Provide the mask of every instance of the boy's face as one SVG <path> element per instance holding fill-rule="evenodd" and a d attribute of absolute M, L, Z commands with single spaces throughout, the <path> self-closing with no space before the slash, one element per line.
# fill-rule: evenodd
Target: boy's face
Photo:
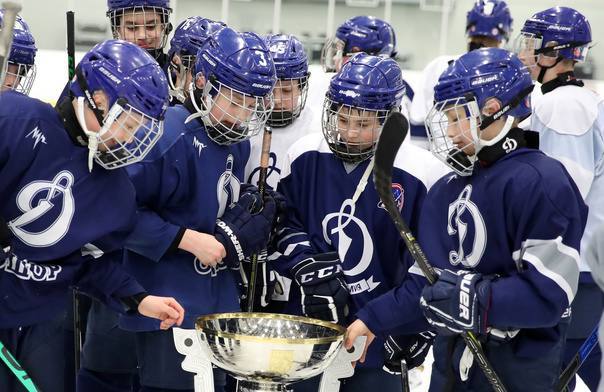
<path fill-rule="evenodd" d="M 473 156 L 476 152 L 474 142 L 471 133 L 471 128 L 469 119 L 463 107 L 452 107 L 448 108 L 445 108 L 445 113 L 447 120 L 447 135 L 455 146 L 469 156 Z"/>
<path fill-rule="evenodd" d="M 4 91 L 14 89 L 19 85 L 21 77 L 18 73 L 19 71 L 19 66 L 15 64 L 8 63 L 6 70 L 6 74 L 3 86 L 1 86 L 0 91 Z"/>
<path fill-rule="evenodd" d="M 119 24 L 117 29 L 119 38 L 135 44 L 142 48 L 147 50 L 152 49 L 157 49 L 161 47 L 165 31 L 165 25 L 162 21 L 162 15 L 158 12 L 151 10 L 135 9 L 137 10 L 127 10 L 121 15 Z"/>
<path fill-rule="evenodd" d="M 380 126 L 378 118 L 378 113 L 375 111 L 370 111 L 346 106 L 342 106 L 338 109 L 337 116 L 337 128 L 341 140 L 347 144 L 349 149 L 354 150 L 351 152 L 362 152 L 371 148 L 378 141 Z"/>
<path fill-rule="evenodd" d="M 256 111 L 257 98 L 237 92 L 225 86 L 221 86 L 212 106 L 209 117 L 214 124 L 219 123 L 228 128 L 238 127 L 242 124 L 249 122 Z"/>
<path fill-rule="evenodd" d="M 293 113 L 299 104 L 302 94 L 299 80 L 294 79 L 292 80 L 278 80 L 273 91 L 274 99 L 274 111 L 292 112 Z"/>

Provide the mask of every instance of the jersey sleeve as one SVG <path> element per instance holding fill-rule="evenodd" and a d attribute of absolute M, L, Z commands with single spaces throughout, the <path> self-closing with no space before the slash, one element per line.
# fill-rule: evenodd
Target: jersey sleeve
<path fill-rule="evenodd" d="M 182 185 L 180 179 L 186 176 L 181 166 L 173 165 L 168 155 L 164 155 L 158 159 L 128 166 L 128 173 L 136 191 L 138 207 L 135 227 L 126 240 L 125 247 L 130 250 L 158 262 L 163 256 L 170 249 L 178 235 L 182 232 L 182 228 L 164 219 L 157 211 L 171 199 L 186 191 Z"/>
<path fill-rule="evenodd" d="M 374 299 L 367 303 L 356 315 L 358 319 L 362 320 L 373 333 L 379 335 L 391 334 L 394 330 L 398 334 L 410 334 L 424 331 L 430 329 L 429 325 L 423 316 L 419 303 L 422 290 L 427 282 L 417 264 L 413 264 L 402 283 L 397 287 Z"/>
<path fill-rule="evenodd" d="M 305 229 L 304 225 L 296 208 L 299 203 L 299 184 L 297 180 L 297 175 L 292 165 L 290 154 L 287 154 L 287 156 L 282 173 L 284 176 L 279 182 L 277 190 L 284 196 L 287 201 L 287 217 L 285 227 L 278 232 L 275 241 L 276 249 L 281 255 L 273 265 L 279 274 L 290 277 L 290 269 L 300 262 L 316 253 L 311 244 L 310 238 Z"/>
<path fill-rule="evenodd" d="M 534 328 L 555 326 L 572 301 L 577 291 L 579 275 L 579 247 L 586 221 L 587 210 L 577 189 L 568 176 L 559 176 L 555 181 L 543 182 L 533 186 L 521 187 L 523 198 L 518 198 L 519 194 L 508 201 L 510 213 L 506 222 L 508 233 L 514 233 L 513 241 L 515 250 L 512 255 L 517 267 L 517 271 L 495 280 L 492 284 L 491 306 L 488 315 L 488 324 L 500 329 L 519 328 Z"/>
<path fill-rule="evenodd" d="M 543 95 L 540 102 L 531 118 L 531 129 L 539 133 L 539 148 L 548 155 L 560 161 L 565 167 L 577 185 L 583 197 L 587 196 L 593 183 L 595 173 L 604 170 L 604 102 L 601 101 L 598 105 L 586 98 L 584 94 L 578 94 L 575 100 L 559 102 L 558 91 Z M 573 87 L 574 90 L 580 87 Z M 556 95 L 548 96 L 555 93 Z"/>
<path fill-rule="evenodd" d="M 122 266 L 117 260 L 121 260 L 121 252 L 118 251 L 96 260 L 92 259 L 84 263 L 79 275 L 74 284 L 79 290 L 99 300 L 116 311 L 122 313 L 126 313 L 127 309 L 121 299 L 145 292 L 144 288 L 132 277 L 126 273 Z"/>

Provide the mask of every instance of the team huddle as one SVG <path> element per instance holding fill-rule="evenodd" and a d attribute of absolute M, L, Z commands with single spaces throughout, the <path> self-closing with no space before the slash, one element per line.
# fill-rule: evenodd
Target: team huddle
<path fill-rule="evenodd" d="M 371 16 L 358 16 L 345 21 L 323 48 L 322 65 L 329 78 L 328 85 L 314 84 L 303 44 L 294 35 L 241 32 L 221 22 L 198 16 L 188 17 L 173 30 L 169 0 L 107 0 L 107 12 L 114 38 L 95 45 L 80 61 L 54 107 L 28 96 L 35 77 L 36 42 L 25 20 L 16 18 L 0 99 L 0 343 L 41 391 L 194 391 L 193 374 L 182 369 L 183 356 L 176 351 L 171 327 L 192 328 L 200 315 L 248 310 L 250 296 L 256 311 L 302 315 L 347 326 L 346 348 L 360 335 L 369 339 L 353 376 L 342 380 L 341 391 L 401 391 L 401 359 L 409 369 L 420 368 L 431 348 L 434 354 L 429 391 L 491 391 L 495 385 L 462 337 L 475 336 L 500 383 L 509 391 L 557 391 L 558 377 L 601 318 L 604 296 L 597 283 L 604 282 L 604 248 L 595 241 L 604 231 L 604 100 L 577 79 L 574 67 L 585 60 L 592 40 L 589 22 L 578 10 L 558 6 L 533 14 L 512 40 L 512 16 L 504 0 L 478 0 L 466 16 L 467 54 L 439 57 L 425 67 L 420 85 L 413 91 L 396 60 L 396 36 L 391 24 Z M 409 119 L 408 133 L 393 162 L 391 189 L 398 210 L 439 275 L 432 285 L 411 255 L 373 185 L 374 155 L 385 122 L 397 112 Z M 72 288 L 93 299 L 86 313 L 86 333 L 81 354 L 70 333 Z M 592 391 L 600 384 L 600 350 L 597 346 L 578 373 Z M 264 131 L 273 130 L 265 188 L 258 185 Z M 25 387 L 8 366 L 0 365 L 0 391 L 23 391 Z M 215 391 L 235 391 L 235 381 L 220 368 L 213 368 Z M 315 377 L 290 386 L 294 392 L 317 392 L 321 380 Z M 251 297 L 252 260 L 259 263 Z M 76 374 L 71 359 L 74 348 L 81 362 Z"/>

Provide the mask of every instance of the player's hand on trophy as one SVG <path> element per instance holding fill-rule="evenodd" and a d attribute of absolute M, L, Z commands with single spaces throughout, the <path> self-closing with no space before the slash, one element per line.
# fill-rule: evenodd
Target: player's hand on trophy
<path fill-rule="evenodd" d="M 271 232 L 276 210 L 275 202 L 269 195 L 262 197 L 257 193 L 246 193 L 241 194 L 239 201 L 230 205 L 221 217 L 217 219 L 214 234 L 217 240 L 223 244 L 226 250 L 226 257 L 222 260 L 230 267 L 235 267 L 247 257 L 261 250 L 266 246 Z"/>
<path fill-rule="evenodd" d="M 363 353 L 359 360 L 362 364 L 365 360 L 366 354 L 369 346 L 375 338 L 375 336 L 363 321 L 358 319 L 348 326 L 345 339 L 344 345 L 347 350 L 351 350 L 354 345 L 354 341 L 360 336 L 367 336 L 367 338 L 363 352 Z"/>
<path fill-rule="evenodd" d="M 175 325 L 180 326 L 183 321 L 185 312 L 182 306 L 172 297 L 163 297 L 148 295 L 138 304 L 138 312 L 142 315 L 161 320 L 160 329 L 165 330 Z"/>
<path fill-rule="evenodd" d="M 189 229 L 186 229 L 178 248 L 184 250 L 194 255 L 204 266 L 211 267 L 215 267 L 226 255 L 226 250 L 222 243 L 217 240 L 213 235 L 208 234 Z"/>
<path fill-rule="evenodd" d="M 344 323 L 348 312 L 348 305 L 349 291 L 345 281 L 340 259 L 336 251 L 314 255 L 302 261 L 292 268 L 292 275 L 300 288 L 303 315 L 337 323 Z"/>
<path fill-rule="evenodd" d="M 385 353 L 383 369 L 392 374 L 401 374 L 401 360 L 404 359 L 409 370 L 419 366 L 423 363 L 432 345 L 433 340 L 436 334 L 430 331 L 426 331 L 418 334 L 410 335 L 388 336 L 384 344 Z"/>

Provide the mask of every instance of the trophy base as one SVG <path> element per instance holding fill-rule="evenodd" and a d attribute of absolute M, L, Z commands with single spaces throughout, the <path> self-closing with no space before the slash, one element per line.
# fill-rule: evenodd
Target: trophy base
<path fill-rule="evenodd" d="M 237 387 L 237 392 L 291 392 L 292 390 L 285 385 L 277 383 L 245 380 L 238 380 Z"/>

